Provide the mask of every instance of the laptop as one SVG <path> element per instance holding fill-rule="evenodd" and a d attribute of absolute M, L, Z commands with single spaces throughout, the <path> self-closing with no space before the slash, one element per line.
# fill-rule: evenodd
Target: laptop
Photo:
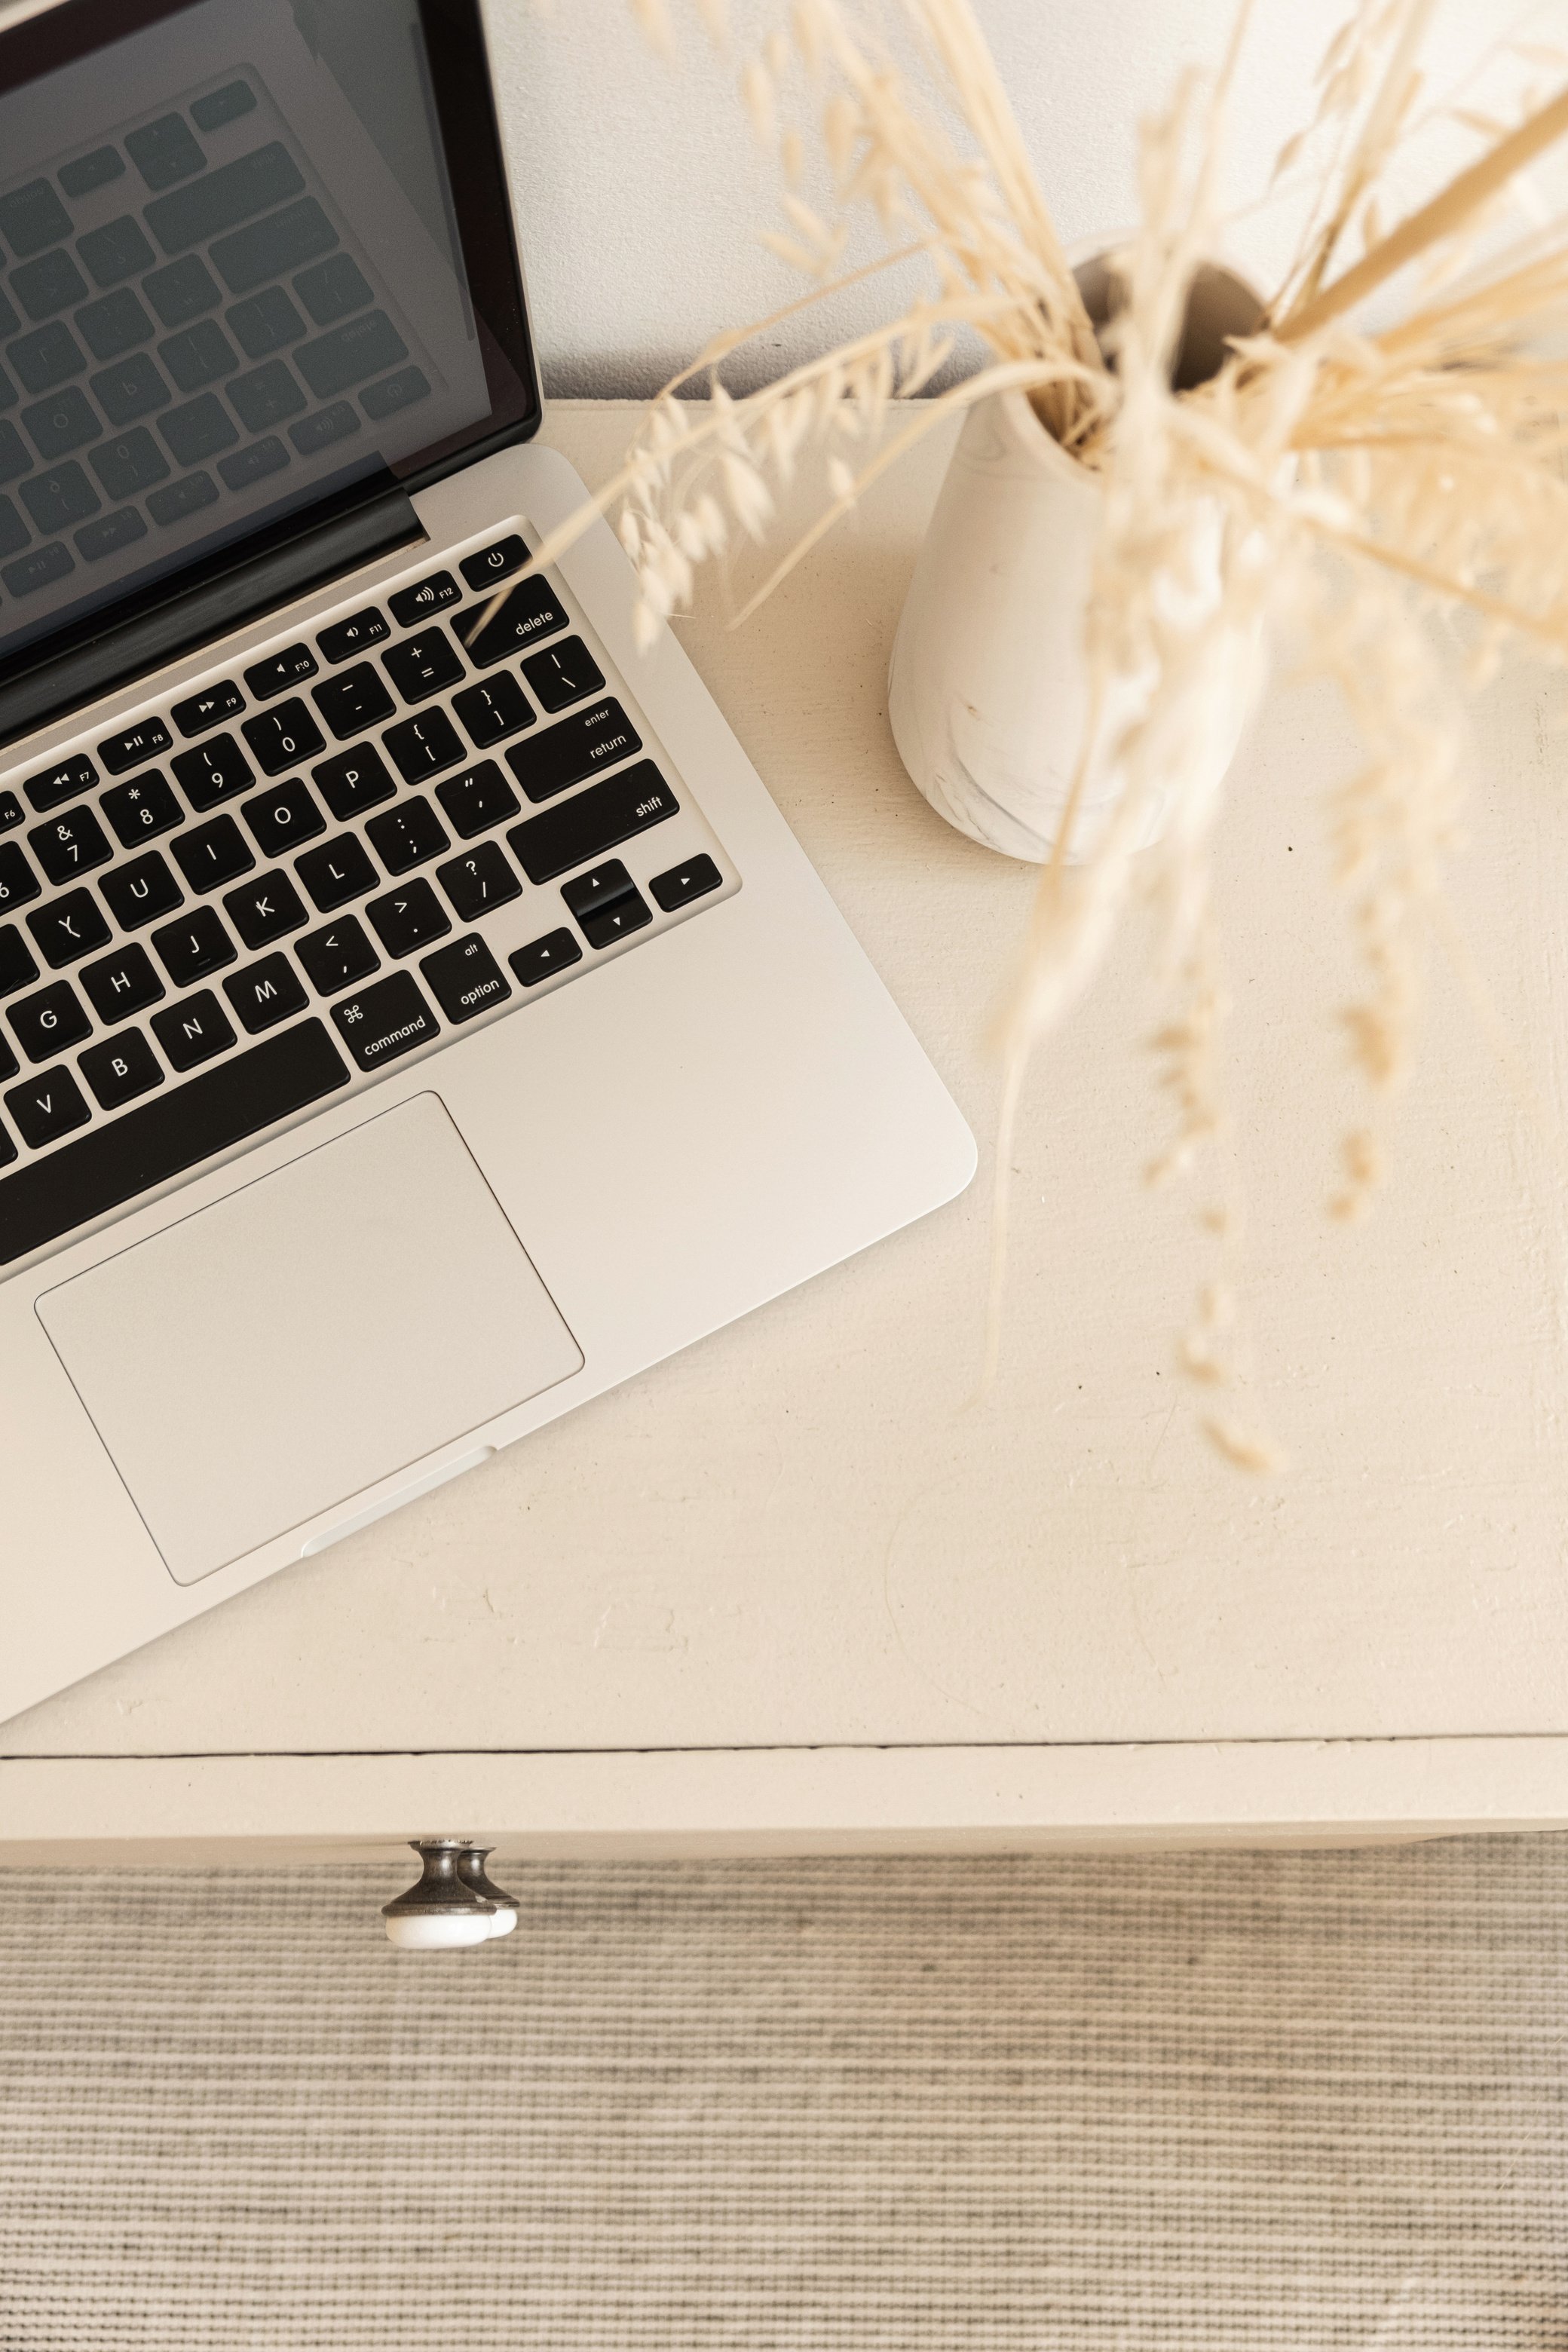
<path fill-rule="evenodd" d="M 370 1521 L 948 1200 L 973 1172 L 970 1133 L 671 635 L 635 650 L 633 573 L 602 522 L 542 573 L 529 554 L 584 496 L 570 466 L 535 441 L 541 404 L 479 0 L 57 0 L 0 16 L 0 1717 L 12 1714 Z"/>

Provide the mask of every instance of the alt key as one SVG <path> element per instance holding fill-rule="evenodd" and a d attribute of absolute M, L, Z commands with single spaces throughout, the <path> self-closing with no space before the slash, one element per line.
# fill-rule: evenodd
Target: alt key
<path fill-rule="evenodd" d="M 473 933 L 422 960 L 420 968 L 447 1019 L 455 1024 L 468 1021 L 511 994 L 510 987 L 483 939 Z"/>

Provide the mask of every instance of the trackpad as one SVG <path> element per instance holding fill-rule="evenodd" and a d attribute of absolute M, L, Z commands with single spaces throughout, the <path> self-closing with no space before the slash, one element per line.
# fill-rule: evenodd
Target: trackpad
<path fill-rule="evenodd" d="M 38 1315 L 176 1581 L 191 1583 L 393 1475 L 582 1369 L 582 1355 L 442 1103 L 427 1093 L 398 1106 L 40 1297 Z"/>

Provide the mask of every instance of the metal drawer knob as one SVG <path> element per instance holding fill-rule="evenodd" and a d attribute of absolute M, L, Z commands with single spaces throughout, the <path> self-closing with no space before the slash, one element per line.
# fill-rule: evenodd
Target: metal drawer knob
<path fill-rule="evenodd" d="M 421 1861 L 421 1876 L 415 1885 L 383 1907 L 387 1938 L 399 1949 L 428 1951 L 472 1948 L 511 1933 L 518 1922 L 517 1902 L 490 1881 L 483 1866 L 492 1848 L 479 1848 L 461 1837 L 409 1841 Z"/>

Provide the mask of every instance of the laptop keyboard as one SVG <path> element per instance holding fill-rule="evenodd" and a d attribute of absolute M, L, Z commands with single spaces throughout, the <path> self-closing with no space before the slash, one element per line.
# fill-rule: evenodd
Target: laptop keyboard
<path fill-rule="evenodd" d="M 542 993 L 733 887 L 702 818 L 681 803 L 647 746 L 620 681 L 607 677 L 557 584 L 533 575 L 490 610 L 498 587 L 529 560 L 521 534 L 510 530 L 182 698 L 138 712 L 94 744 L 0 787 L 0 1264 L 9 1264 L 476 1022 Z"/>
<path fill-rule="evenodd" d="M 102 572 L 132 570 L 172 540 L 201 535 L 223 511 L 267 505 L 306 472 L 337 470 L 433 394 L 412 325 L 357 246 L 258 75 L 232 79 L 0 195 L 0 593 L 16 601 L 59 602 Z"/>

